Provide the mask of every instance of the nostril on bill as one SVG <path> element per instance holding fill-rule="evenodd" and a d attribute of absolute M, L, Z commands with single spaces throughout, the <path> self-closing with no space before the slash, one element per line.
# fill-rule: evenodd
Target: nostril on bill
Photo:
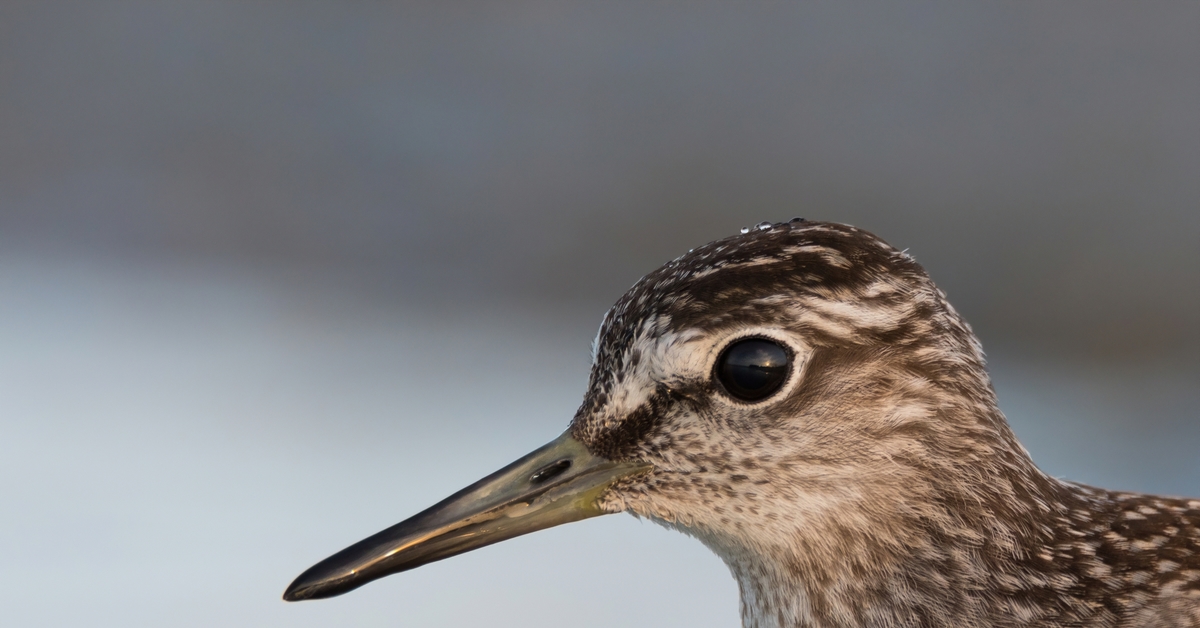
<path fill-rule="evenodd" d="M 547 465 L 538 470 L 531 475 L 529 481 L 533 484 L 538 484 L 557 476 L 566 471 L 571 465 L 571 460 L 563 459 Z"/>

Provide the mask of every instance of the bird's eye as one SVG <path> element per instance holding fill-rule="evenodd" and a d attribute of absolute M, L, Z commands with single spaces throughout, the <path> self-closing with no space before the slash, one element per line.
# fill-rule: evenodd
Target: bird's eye
<path fill-rule="evenodd" d="M 761 338 L 751 338 L 736 342 L 724 350 L 716 364 L 715 376 L 730 395 L 744 401 L 760 401 L 778 390 L 787 378 L 789 366 L 789 352 L 779 344 L 773 341 Z"/>

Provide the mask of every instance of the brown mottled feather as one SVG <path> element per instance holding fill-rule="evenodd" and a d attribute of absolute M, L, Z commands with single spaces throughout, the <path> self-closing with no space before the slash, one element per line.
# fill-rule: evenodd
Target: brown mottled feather
<path fill-rule="evenodd" d="M 654 471 L 622 483 L 605 498 L 606 509 L 630 512 L 696 536 L 725 560 L 739 584 L 745 626 L 1164 626 L 1200 628 L 1200 501 L 1108 492 L 1058 480 L 1042 474 L 1016 439 L 998 408 L 976 337 L 916 262 L 867 232 L 836 224 L 795 221 L 761 227 L 696 249 L 644 277 L 608 311 L 599 333 L 588 392 L 570 430 L 599 455 L 650 462 Z M 791 347 L 796 365 L 788 384 L 777 396 L 760 403 L 739 403 L 722 394 L 711 375 L 714 357 L 735 338 L 763 334 Z"/>

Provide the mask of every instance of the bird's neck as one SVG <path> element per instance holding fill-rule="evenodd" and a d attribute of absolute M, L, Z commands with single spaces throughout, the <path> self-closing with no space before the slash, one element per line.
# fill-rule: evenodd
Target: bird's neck
<path fill-rule="evenodd" d="M 743 625 L 748 628 L 851 626 L 992 626 L 999 612 L 1009 614 L 994 596 L 984 595 L 983 591 L 1001 591 L 1030 577 L 1031 558 L 1044 553 L 1061 531 L 1036 530 L 1037 525 L 993 525 L 991 529 L 946 529 L 935 526 L 902 536 L 902 540 L 877 538 L 835 539 L 825 542 L 809 538 L 797 541 L 792 548 L 779 548 L 759 554 L 721 552 L 739 587 Z M 1044 616 L 1043 609 L 1029 606 L 1024 619 Z M 905 525 L 920 526 L 920 522 L 912 521 Z"/>
<path fill-rule="evenodd" d="M 1027 580 L 1037 567 L 1030 561 L 1067 531 L 1066 515 L 1074 504 L 1073 489 L 1042 474 L 1019 446 L 1009 447 L 1015 440 L 976 452 L 942 468 L 923 468 L 907 477 L 901 472 L 891 481 L 880 484 L 875 494 L 857 495 L 824 512 L 810 510 L 800 515 L 787 540 L 777 533 L 761 535 L 750 542 L 714 539 L 709 543 L 726 562 L 739 584 L 744 626 L 757 628 L 813 626 L 985 626 L 1010 624 L 994 623 L 997 612 L 1007 614 L 1010 622 L 1021 623 L 1021 617 L 1008 612 L 1015 608 L 981 592 L 1004 590 L 1005 581 Z M 1034 604 L 1026 609 L 1025 621 L 1044 614 Z"/>

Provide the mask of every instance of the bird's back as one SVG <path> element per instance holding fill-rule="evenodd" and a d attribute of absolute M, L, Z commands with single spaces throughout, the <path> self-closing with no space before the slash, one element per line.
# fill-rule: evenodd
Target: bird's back
<path fill-rule="evenodd" d="M 1042 575 L 1048 585 L 1039 593 L 1061 601 L 1062 616 L 1053 621 L 1058 625 L 1153 627 L 1200 627 L 1200 501 L 1111 491 L 1063 483 L 1065 511 L 1057 519 L 1052 541 L 1028 558 L 1032 572 Z M 1030 587 L 1025 593 L 1038 597 L 1038 587 Z"/>

